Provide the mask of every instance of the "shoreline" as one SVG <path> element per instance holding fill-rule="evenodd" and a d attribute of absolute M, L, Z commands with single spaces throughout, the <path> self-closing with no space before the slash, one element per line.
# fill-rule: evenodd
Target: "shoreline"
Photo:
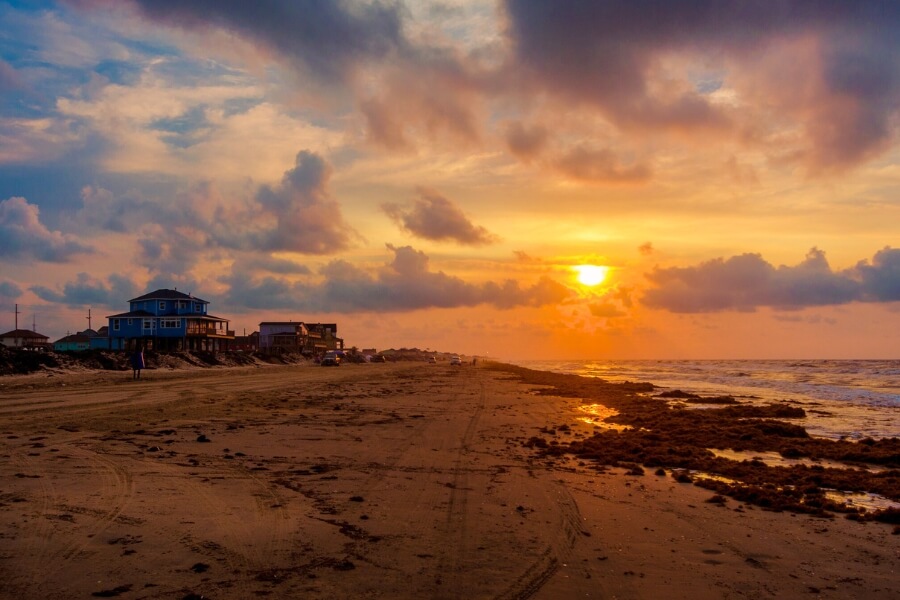
<path fill-rule="evenodd" d="M 601 404 L 627 401 L 627 390 L 608 384 L 579 397 L 579 389 L 550 389 L 544 374 L 525 382 L 503 368 L 396 363 L 321 369 L 307 365 L 154 372 L 138 383 L 124 373 L 92 380 L 91 374 L 49 377 L 0 386 L 0 576 L 13 598 L 113 597 L 130 598 L 240 598 L 263 594 L 277 597 L 492 598 L 627 597 L 715 598 L 815 594 L 825 597 L 893 597 L 900 544 L 888 525 L 765 510 L 739 501 L 709 502 L 711 491 L 652 474 L 635 475 L 630 467 L 599 467 L 592 460 L 563 453 L 542 455 L 526 443 L 534 436 L 586 445 L 597 430 L 579 419 L 583 397 L 594 397 Z"/>

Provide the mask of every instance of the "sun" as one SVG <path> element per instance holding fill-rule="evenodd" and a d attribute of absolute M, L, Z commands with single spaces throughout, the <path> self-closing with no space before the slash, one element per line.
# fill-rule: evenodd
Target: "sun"
<path fill-rule="evenodd" d="M 583 285 L 592 287 L 603 283 L 606 279 L 610 268 L 606 266 L 590 265 L 577 265 L 571 268 L 578 273 L 577 280 Z"/>

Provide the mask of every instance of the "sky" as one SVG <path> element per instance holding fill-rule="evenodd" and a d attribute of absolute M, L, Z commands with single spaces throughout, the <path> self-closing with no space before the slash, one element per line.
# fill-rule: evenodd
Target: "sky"
<path fill-rule="evenodd" d="M 410 347 L 510 359 L 900 358 L 900 3 L 887 0 L 488 1 L 158 0 L 0 0 L 0 330 L 13 329 L 17 304 L 19 324 L 55 339 L 87 327 L 89 310 L 95 330 L 145 292 L 172 287 L 201 298 L 240 335 L 271 319 L 335 323 L 347 346 L 378 349 Z"/>

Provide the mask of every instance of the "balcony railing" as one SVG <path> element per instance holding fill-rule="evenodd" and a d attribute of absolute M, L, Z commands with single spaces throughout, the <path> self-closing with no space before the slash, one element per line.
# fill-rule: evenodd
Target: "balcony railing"
<path fill-rule="evenodd" d="M 230 337 L 234 337 L 235 331 L 222 328 L 218 328 L 214 326 L 196 325 L 189 325 L 185 333 L 189 336 L 207 336 Z"/>

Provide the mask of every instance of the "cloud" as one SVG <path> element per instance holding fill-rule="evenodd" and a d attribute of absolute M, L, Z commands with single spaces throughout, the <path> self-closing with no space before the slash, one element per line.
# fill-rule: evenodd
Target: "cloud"
<path fill-rule="evenodd" d="M 351 312 L 380 311 L 401 312 L 432 308 L 470 307 L 485 304 L 504 309 L 520 306 L 540 306 L 562 302 L 571 297 L 571 290 L 547 278 L 542 278 L 532 285 L 524 286 L 513 280 L 472 284 L 452 275 L 430 269 L 428 256 L 408 246 L 398 247 L 387 245 L 394 259 L 373 273 L 341 260 L 331 261 L 319 272 L 323 280 L 317 283 L 306 281 L 294 282 L 269 276 L 253 281 L 244 274 L 233 271 L 231 275 L 220 280 L 230 287 L 226 300 L 233 305 L 254 308 L 275 308 L 325 312 Z"/>
<path fill-rule="evenodd" d="M 311 254 L 331 254 L 349 247 L 351 236 L 357 234 L 344 221 L 339 205 L 329 197 L 326 186 L 332 170 L 321 157 L 308 151 L 297 153 L 295 167 L 286 172 L 279 187 L 262 186 L 256 196 L 260 208 L 274 219 L 274 225 L 255 236 L 254 247 L 269 251 L 290 251 Z"/>
<path fill-rule="evenodd" d="M 614 318 L 622 316 L 626 314 L 619 306 L 611 302 L 599 302 L 597 303 L 593 303 L 589 305 L 589 310 L 592 316 L 600 318 Z"/>
<path fill-rule="evenodd" d="M 424 188 L 417 189 L 419 197 L 413 201 L 411 208 L 406 209 L 394 203 L 386 203 L 382 205 L 383 211 L 402 228 L 417 237 L 437 241 L 454 241 L 460 244 L 476 246 L 494 243 L 498 239 L 483 227 L 475 225 L 467 218 L 461 210 L 448 199 L 440 195 L 435 191 Z"/>
<path fill-rule="evenodd" d="M 830 268 L 823 251 L 813 248 L 802 262 L 795 266 L 774 266 L 766 261 L 758 254 L 745 254 L 726 259 L 718 258 L 693 267 L 657 268 L 646 276 L 657 287 L 647 290 L 642 300 L 645 305 L 680 313 L 694 313 L 728 311 L 752 311 L 762 307 L 789 310 L 815 306 L 838 305 L 854 302 L 891 302 L 900 300 L 900 249 L 886 248 L 876 253 L 871 263 L 862 260 L 854 267 L 836 272 Z"/>
<path fill-rule="evenodd" d="M 45 301 L 64 304 L 72 306 L 103 306 L 113 308 L 119 308 L 130 299 L 138 296 L 138 287 L 134 282 L 126 277 L 114 274 L 110 275 L 105 282 L 86 273 L 79 273 L 74 282 L 68 282 L 63 285 L 62 291 L 56 290 L 42 286 L 33 286 L 29 289 Z"/>
<path fill-rule="evenodd" d="M 546 146 L 548 141 L 549 133 L 545 127 L 538 125 L 529 127 L 520 122 L 513 122 L 506 127 L 505 134 L 505 140 L 510 151 L 516 156 L 525 161 L 529 161 L 539 156 Z"/>
<path fill-rule="evenodd" d="M 0 298 L 9 299 L 15 299 L 22 295 L 22 290 L 16 283 L 4 280 L 6 281 L 0 281 Z"/>
<path fill-rule="evenodd" d="M 178 0 L 133 0 L 134 4 L 145 18 L 158 23 L 191 31 L 204 31 L 219 27 L 289 58 L 292 62 L 304 65 L 307 70 L 322 80 L 331 83 L 339 83 L 346 80 L 359 63 L 368 60 L 385 59 L 404 45 L 399 8 L 394 5 L 380 2 L 360 4 L 343 1 L 334 2 L 261 0 L 251 3 L 234 0 L 197 0 L 190 2 Z M 75 3 L 100 7 L 120 4 L 109 0 L 90 0 Z"/>
<path fill-rule="evenodd" d="M 40 221 L 40 211 L 38 206 L 30 204 L 24 197 L 12 197 L 0 202 L 0 256 L 12 258 L 31 258 L 48 262 L 67 262 L 77 254 L 88 254 L 94 251 L 90 246 L 81 243 L 58 231 L 50 231 Z"/>
<path fill-rule="evenodd" d="M 764 130 L 777 118 L 783 119 L 780 131 L 797 123 L 801 138 L 799 156 L 812 173 L 852 167 L 884 151 L 897 134 L 892 124 L 900 106 L 900 49 L 896 33 L 900 25 L 900 5 L 879 0 L 813 3 L 797 0 L 758 2 L 739 0 L 664 2 L 653 0 L 595 2 L 588 0 L 552 3 L 541 0 L 505 0 L 514 64 L 532 90 L 567 101 L 570 105 L 595 108 L 621 130 L 652 132 L 727 132 L 739 139 L 756 129 L 757 142 L 771 135 Z M 716 101 L 716 92 L 724 89 L 734 95 L 731 104 Z M 769 140 L 779 151 L 785 140 L 783 136 Z"/>
<path fill-rule="evenodd" d="M 7 62 L 1 59 L 0 60 L 0 93 L 22 89 L 23 85 L 23 82 L 15 69 Z"/>
<path fill-rule="evenodd" d="M 612 150 L 606 149 L 591 149 L 583 147 L 577 147 L 560 158 L 556 163 L 558 170 L 570 177 L 584 181 L 591 182 L 622 183 L 638 183 L 650 179 L 651 171 L 647 165 L 640 163 L 624 166 Z"/>

